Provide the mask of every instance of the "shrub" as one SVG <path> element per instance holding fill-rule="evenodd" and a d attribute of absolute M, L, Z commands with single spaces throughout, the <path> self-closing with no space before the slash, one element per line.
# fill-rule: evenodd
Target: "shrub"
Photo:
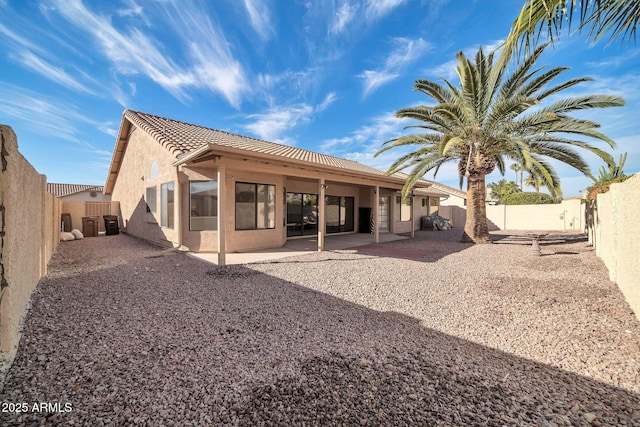
<path fill-rule="evenodd" d="M 507 195 L 501 200 L 502 204 L 507 205 L 522 205 L 545 204 L 552 204 L 557 203 L 557 200 L 553 197 L 545 193 L 531 192 L 521 192 Z"/>

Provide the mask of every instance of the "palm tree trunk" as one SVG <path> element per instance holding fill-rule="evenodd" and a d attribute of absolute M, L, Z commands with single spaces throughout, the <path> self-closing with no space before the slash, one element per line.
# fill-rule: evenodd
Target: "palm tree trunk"
<path fill-rule="evenodd" d="M 486 213 L 486 200 L 485 175 L 470 176 L 467 181 L 467 210 L 466 219 L 462 242 L 467 243 L 491 243 L 492 241 L 489 234 Z"/>

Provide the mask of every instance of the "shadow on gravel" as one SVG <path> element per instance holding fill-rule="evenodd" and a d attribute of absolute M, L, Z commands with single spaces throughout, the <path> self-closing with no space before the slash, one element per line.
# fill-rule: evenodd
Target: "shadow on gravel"
<path fill-rule="evenodd" d="M 462 234 L 462 230 L 452 229 L 450 230 L 424 231 L 416 231 L 414 238 L 407 240 L 403 240 L 360 246 L 352 249 L 358 254 L 362 255 L 378 257 L 405 259 L 422 262 L 435 262 L 451 254 L 463 251 L 473 245 L 466 243 L 461 243 Z"/>
<path fill-rule="evenodd" d="M 540 246 L 560 244 L 563 243 L 576 243 L 587 242 L 587 235 L 583 233 L 569 232 L 564 233 L 560 232 L 553 233 L 550 233 L 540 239 L 539 244 Z M 521 233 L 512 234 L 507 232 L 492 232 L 491 237 L 496 244 L 516 244 L 531 245 L 532 241 L 531 237 L 525 235 Z"/>
<path fill-rule="evenodd" d="M 378 311 L 241 266 L 217 268 L 185 256 L 148 258 L 144 256 L 159 250 L 122 235 L 111 253 L 96 250 L 91 255 L 105 267 L 70 276 L 58 274 L 60 265 L 73 265 L 73 257 L 91 253 L 64 245 L 56 256 L 49 275 L 37 287 L 17 356 L 0 395 L 1 402 L 48 402 L 71 403 L 72 411 L 30 411 L 21 414 L 3 413 L 0 424 L 155 425 L 406 425 L 634 425 L 640 425 L 640 397 L 630 391 L 422 327 L 418 319 L 399 313 Z"/>

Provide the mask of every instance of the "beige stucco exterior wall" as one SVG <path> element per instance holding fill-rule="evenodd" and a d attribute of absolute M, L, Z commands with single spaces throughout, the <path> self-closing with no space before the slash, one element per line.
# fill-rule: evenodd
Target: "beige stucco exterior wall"
<path fill-rule="evenodd" d="M 60 198 L 63 202 L 70 201 L 79 201 L 100 202 L 104 202 L 111 201 L 111 196 L 104 195 L 103 193 L 99 192 L 95 193 L 95 197 L 91 197 L 91 191 L 82 191 L 80 192 L 61 197 Z"/>
<path fill-rule="evenodd" d="M 47 192 L 45 176 L 38 173 L 19 152 L 15 132 L 8 126 L 0 125 L 0 130 L 4 147 L 8 155 L 4 156 L 7 165 L 6 170 L 0 171 L 0 202 L 4 207 L 4 232 L 1 259 L 5 280 L 0 295 L 0 351 L 12 353 L 16 349 L 19 339 L 19 324 L 31 295 L 39 280 L 46 272 L 47 264 L 59 241 L 58 222 L 61 212 L 60 202 L 52 195 Z"/>
<path fill-rule="evenodd" d="M 440 201 L 440 205 L 443 206 L 455 206 L 463 208 L 465 208 L 465 199 L 454 194 L 449 194 L 449 197 Z"/>
<path fill-rule="evenodd" d="M 487 217 L 489 224 L 489 230 L 559 230 L 563 231 L 568 230 L 585 231 L 585 221 L 584 206 L 579 199 L 564 200 L 559 204 L 533 205 L 503 205 L 487 206 Z"/>
<path fill-rule="evenodd" d="M 612 184 L 608 192 L 597 196 L 597 219 L 595 225 L 595 241 L 596 253 L 603 261 L 609 270 L 610 280 L 615 281 L 629 303 L 636 315 L 640 320 L 640 222 L 637 217 L 640 197 L 640 173 L 622 183 Z"/>
<path fill-rule="evenodd" d="M 118 177 L 115 183 L 111 197 L 113 201 L 120 203 L 120 227 L 125 232 L 164 246 L 171 247 L 177 244 L 177 228 L 180 224 L 175 224 L 173 229 L 160 227 L 160 186 L 165 183 L 173 181 L 176 186 L 177 176 L 176 168 L 172 166 L 173 158 L 169 152 L 144 132 L 136 128 L 131 134 L 123 158 Z M 154 185 L 156 189 L 157 208 L 155 213 L 146 212 L 146 188 Z M 157 166 L 157 177 L 150 172 L 154 161 Z"/>

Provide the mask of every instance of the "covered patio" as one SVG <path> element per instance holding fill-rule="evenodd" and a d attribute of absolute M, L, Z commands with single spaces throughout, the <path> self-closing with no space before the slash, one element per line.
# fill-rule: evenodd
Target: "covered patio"
<path fill-rule="evenodd" d="M 273 248 L 246 252 L 226 253 L 226 265 L 247 264 L 274 260 L 294 256 L 302 255 L 318 251 L 318 237 L 316 235 L 304 238 L 289 239 L 283 247 Z M 348 249 L 371 244 L 376 243 L 374 234 L 358 233 L 353 234 L 333 235 L 329 235 L 324 238 L 324 250 L 327 251 Z M 218 265 L 218 253 L 202 253 L 190 252 L 186 254 L 199 259 Z M 399 240 L 407 239 L 407 236 L 390 233 L 379 233 L 379 243 L 389 242 Z"/>

